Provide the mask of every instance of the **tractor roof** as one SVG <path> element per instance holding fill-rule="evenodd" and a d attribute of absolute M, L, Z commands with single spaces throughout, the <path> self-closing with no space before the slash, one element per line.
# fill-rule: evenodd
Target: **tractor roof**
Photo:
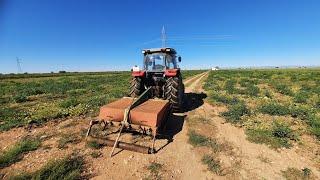
<path fill-rule="evenodd" d="M 175 49 L 168 47 L 164 47 L 166 48 L 157 48 L 143 49 L 142 52 L 144 54 L 149 54 L 153 53 L 164 52 L 172 54 L 176 54 L 176 53 Z"/>

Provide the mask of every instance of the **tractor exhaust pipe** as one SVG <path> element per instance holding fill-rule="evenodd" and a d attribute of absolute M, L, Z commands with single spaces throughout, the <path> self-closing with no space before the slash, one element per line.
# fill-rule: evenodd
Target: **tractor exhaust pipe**
<path fill-rule="evenodd" d="M 115 147 L 121 149 L 137 152 L 145 154 L 151 154 L 153 152 L 151 148 L 139 145 L 127 143 L 119 141 L 118 141 Z M 115 141 L 113 140 L 104 139 L 91 137 L 87 137 L 87 141 L 96 141 L 98 143 L 102 145 L 113 147 L 115 145 Z"/>

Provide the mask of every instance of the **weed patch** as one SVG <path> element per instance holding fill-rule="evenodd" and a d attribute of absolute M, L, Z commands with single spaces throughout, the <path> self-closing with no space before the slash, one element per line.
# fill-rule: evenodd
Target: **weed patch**
<path fill-rule="evenodd" d="M 235 124 L 243 122 L 241 120 L 242 116 L 249 114 L 251 113 L 244 103 L 238 103 L 236 104 L 231 106 L 227 112 L 223 112 L 222 115 L 223 116 L 226 118 L 227 122 L 229 122 Z"/>
<path fill-rule="evenodd" d="M 306 180 L 310 179 L 312 175 L 312 171 L 308 168 L 304 168 L 301 170 L 300 170 L 296 168 L 288 168 L 284 171 L 282 171 L 282 173 L 283 177 L 284 177 L 288 180 Z"/>
<path fill-rule="evenodd" d="M 274 103 L 269 103 L 267 104 L 263 104 L 260 108 L 259 106 L 259 111 L 262 113 L 272 115 L 276 115 L 280 116 L 282 115 L 286 115 L 290 114 L 290 109 L 286 106 L 280 105 L 282 104 Z"/>
<path fill-rule="evenodd" d="M 306 103 L 309 97 L 309 94 L 305 91 L 300 91 L 294 95 L 294 102 L 299 103 Z"/>
<path fill-rule="evenodd" d="M 226 104 L 230 104 L 230 105 L 239 103 L 240 102 L 238 98 L 234 97 L 232 97 L 225 95 L 220 95 L 217 93 L 215 93 L 211 95 L 210 98 L 217 102 L 220 102 Z"/>
<path fill-rule="evenodd" d="M 313 115 L 311 116 L 310 116 L 308 120 L 308 125 L 309 123 L 311 133 L 315 135 L 319 140 L 320 138 L 320 118 L 314 115 Z"/>
<path fill-rule="evenodd" d="M 161 179 L 160 172 L 162 170 L 163 166 L 162 164 L 156 162 L 152 162 L 152 164 L 151 162 L 147 168 L 150 172 L 151 173 L 151 177 L 145 179 L 157 179 L 155 180 Z"/>
<path fill-rule="evenodd" d="M 285 148 L 289 148 L 293 145 L 290 142 L 290 140 L 295 140 L 295 142 L 298 138 L 297 137 L 289 126 L 285 124 L 277 123 L 279 122 L 274 122 L 271 128 L 272 129 L 258 129 L 260 128 L 254 129 L 247 129 L 246 131 L 247 139 L 252 142 L 262 144 L 266 144 L 270 146 L 275 149 L 284 147 Z"/>
<path fill-rule="evenodd" d="M 219 160 L 216 159 L 209 155 L 204 155 L 202 158 L 202 163 L 206 164 L 208 168 L 208 170 L 209 170 L 214 173 L 221 176 L 222 174 L 223 176 L 221 166 Z"/>
<path fill-rule="evenodd" d="M 19 161 L 23 158 L 23 154 L 24 154 L 28 152 L 36 150 L 40 145 L 41 143 L 39 139 L 32 138 L 28 137 L 27 137 L 25 138 L 24 138 L 8 150 L 4 152 L 0 155 L 0 168 L 6 167 L 14 163 Z"/>
<path fill-rule="evenodd" d="M 258 95 L 260 91 L 260 90 L 257 86 L 253 85 L 249 85 L 246 89 L 245 93 L 246 91 L 246 95 L 247 94 L 252 97 L 254 97 L 258 96 Z"/>
<path fill-rule="evenodd" d="M 90 153 L 91 157 L 94 158 L 98 158 L 102 156 L 102 154 L 101 153 L 97 151 L 92 151 L 94 152 Z"/>
<path fill-rule="evenodd" d="M 79 101 L 75 98 L 72 98 L 65 100 L 60 103 L 60 107 L 65 108 L 75 107 L 75 106 L 79 104 Z"/>
<path fill-rule="evenodd" d="M 11 177 L 11 179 L 19 180 L 26 179 L 34 179 L 38 180 L 43 179 L 53 179 L 51 180 L 58 179 L 80 179 L 81 177 L 81 173 L 83 169 L 84 161 L 83 157 L 79 156 L 69 156 L 62 159 L 48 162 L 48 163 L 39 170 L 31 173 L 24 173 Z"/>
<path fill-rule="evenodd" d="M 216 141 L 215 140 L 204 136 L 196 133 L 197 132 L 192 131 L 188 133 L 189 139 L 190 140 L 188 140 L 190 144 L 196 147 L 199 147 L 204 146 L 209 147 L 215 152 L 221 151 L 220 150 L 220 144 Z"/>
<path fill-rule="evenodd" d="M 225 85 L 225 89 L 229 94 L 233 94 L 237 92 L 237 89 L 235 87 L 236 81 L 234 80 L 229 80 L 227 81 L 226 81 Z"/>
<path fill-rule="evenodd" d="M 67 144 L 76 144 L 80 142 L 80 138 L 75 134 L 62 134 L 60 139 L 58 141 L 58 148 L 61 149 L 65 148 Z"/>
<path fill-rule="evenodd" d="M 85 144 L 90 148 L 95 149 L 99 149 L 103 147 L 103 145 L 98 143 L 97 141 L 89 141 Z"/>
<path fill-rule="evenodd" d="M 286 95 L 290 95 L 289 96 L 293 95 L 293 92 L 292 91 L 287 85 L 283 84 L 277 84 L 276 83 L 275 88 L 279 93 Z"/>
<path fill-rule="evenodd" d="M 13 98 L 16 103 L 20 103 L 25 102 L 29 99 L 28 98 L 25 94 L 19 94 L 13 97 Z"/>

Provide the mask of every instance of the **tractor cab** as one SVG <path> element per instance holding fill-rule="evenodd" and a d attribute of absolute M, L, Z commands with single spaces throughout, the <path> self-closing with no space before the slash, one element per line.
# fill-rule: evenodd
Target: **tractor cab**
<path fill-rule="evenodd" d="M 158 48 L 154 49 L 146 49 L 142 51 L 142 52 L 144 56 L 143 64 L 143 68 L 145 71 L 158 72 L 163 72 L 168 69 L 178 69 L 177 60 L 178 58 L 178 61 L 181 61 L 181 58 L 176 56 L 176 51 L 172 48 Z"/>

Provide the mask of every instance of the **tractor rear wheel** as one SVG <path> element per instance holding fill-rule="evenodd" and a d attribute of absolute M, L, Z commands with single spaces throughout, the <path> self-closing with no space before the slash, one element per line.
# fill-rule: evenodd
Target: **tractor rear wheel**
<path fill-rule="evenodd" d="M 165 86 L 165 90 L 164 95 L 165 95 L 165 99 L 169 100 L 172 106 L 173 111 L 176 112 L 181 112 L 183 108 L 184 91 L 184 87 L 181 76 L 177 76 L 179 77 L 171 77 L 167 79 Z"/>
<path fill-rule="evenodd" d="M 133 97 L 137 97 L 144 91 L 144 87 L 143 84 L 142 79 L 138 77 L 134 77 L 131 81 L 130 92 L 129 91 L 129 96 Z"/>

